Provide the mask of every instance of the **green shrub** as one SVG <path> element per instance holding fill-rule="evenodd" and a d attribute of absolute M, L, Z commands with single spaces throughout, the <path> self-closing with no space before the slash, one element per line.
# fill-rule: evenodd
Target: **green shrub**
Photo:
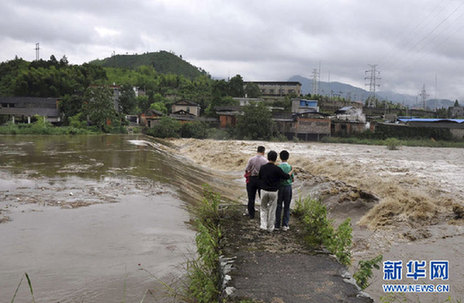
<path fill-rule="evenodd" d="M 195 138 L 202 139 L 207 137 L 207 125 L 203 122 L 197 121 L 192 122 L 183 124 L 180 131 L 181 133 L 181 137 L 186 138 Z"/>
<path fill-rule="evenodd" d="M 357 283 L 360 288 L 364 290 L 366 288 L 370 285 L 369 280 L 372 276 L 373 272 L 372 273 L 372 268 L 379 269 L 379 264 L 382 260 L 384 256 L 380 255 L 376 257 L 369 260 L 360 260 L 358 264 L 358 269 L 353 276 Z"/>
<path fill-rule="evenodd" d="M 400 141 L 398 139 L 394 138 L 389 138 L 385 140 L 385 143 L 387 147 L 387 149 L 391 150 L 395 150 L 399 149 L 400 143 Z"/>
<path fill-rule="evenodd" d="M 153 128 L 149 128 L 146 132 L 147 134 L 155 137 L 164 138 L 179 138 L 180 136 L 180 131 L 182 126 L 180 122 L 169 117 L 168 117 L 163 116 L 160 120 Z"/>
<path fill-rule="evenodd" d="M 300 217 L 304 225 L 304 234 L 305 242 L 310 246 L 317 246 L 324 245 L 330 252 L 336 256 L 340 263 L 347 265 L 351 264 L 351 254 L 350 250 L 352 242 L 352 236 L 351 219 L 348 218 L 335 230 L 332 220 L 327 219 L 327 208 L 318 200 L 312 199 L 308 197 L 304 199 L 300 197 L 296 202 L 295 214 Z"/>

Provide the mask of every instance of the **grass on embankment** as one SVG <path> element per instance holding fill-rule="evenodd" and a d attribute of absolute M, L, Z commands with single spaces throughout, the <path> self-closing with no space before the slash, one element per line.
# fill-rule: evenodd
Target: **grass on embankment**
<path fill-rule="evenodd" d="M 399 139 L 395 138 L 379 139 L 368 138 L 346 137 L 324 137 L 321 141 L 325 143 L 341 143 L 352 144 L 375 145 L 383 145 L 387 146 L 391 143 L 391 139 L 395 139 L 398 146 L 425 147 L 443 147 L 460 148 L 464 148 L 464 141 L 451 141 L 428 139 Z"/>
<path fill-rule="evenodd" d="M 77 135 L 96 134 L 100 134 L 104 132 L 95 127 L 78 128 L 70 126 L 54 126 L 48 123 L 17 124 L 9 123 L 8 124 L 0 126 L 0 135 Z M 116 127 L 112 128 L 108 128 L 104 133 L 127 133 L 126 129 L 123 127 Z"/>

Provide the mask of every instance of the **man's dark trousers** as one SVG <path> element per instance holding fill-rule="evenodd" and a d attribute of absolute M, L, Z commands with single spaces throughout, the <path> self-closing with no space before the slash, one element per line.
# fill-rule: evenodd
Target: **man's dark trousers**
<path fill-rule="evenodd" d="M 248 183 L 247 184 L 248 204 L 248 211 L 250 218 L 254 218 L 255 214 L 255 205 L 256 193 L 257 191 L 259 195 L 259 180 L 257 176 L 251 176 Z"/>
<path fill-rule="evenodd" d="M 292 185 L 286 185 L 280 187 L 278 194 L 277 206 L 276 211 L 276 215 L 275 228 L 280 228 L 281 223 L 282 209 L 282 202 L 284 206 L 283 209 L 283 219 L 282 226 L 289 226 L 290 210 L 290 205 L 292 197 Z"/>

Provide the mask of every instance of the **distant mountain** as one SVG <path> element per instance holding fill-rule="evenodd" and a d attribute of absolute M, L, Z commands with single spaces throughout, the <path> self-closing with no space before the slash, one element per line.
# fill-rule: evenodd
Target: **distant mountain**
<path fill-rule="evenodd" d="M 337 95 L 355 101 L 365 101 L 369 96 L 369 92 L 363 89 L 348 84 L 337 82 L 330 82 L 319 81 L 319 92 L 323 95 Z M 401 94 L 389 91 L 380 91 L 375 93 L 379 99 L 391 101 L 395 103 L 400 103 L 412 107 L 421 107 L 422 105 L 419 98 L 415 96 L 405 94 Z M 291 77 L 288 81 L 299 81 L 302 85 L 302 94 L 307 94 L 312 92 L 312 80 L 301 76 L 296 75 Z M 426 101 L 426 106 L 432 109 L 453 106 L 454 102 L 447 99 L 430 99 Z"/>
<path fill-rule="evenodd" d="M 175 74 L 184 76 L 192 79 L 202 75 L 208 74 L 200 68 L 193 66 L 193 65 L 172 53 L 164 51 L 160 51 L 158 52 L 130 55 L 116 55 L 100 60 L 99 59 L 89 62 L 92 64 L 100 65 L 104 67 L 111 67 L 132 69 L 141 66 L 153 66 L 157 72 L 165 74 Z"/>

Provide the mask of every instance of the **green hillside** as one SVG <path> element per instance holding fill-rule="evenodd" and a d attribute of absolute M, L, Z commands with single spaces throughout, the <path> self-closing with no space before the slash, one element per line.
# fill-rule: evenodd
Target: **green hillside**
<path fill-rule="evenodd" d="M 156 52 L 148 53 L 137 55 L 115 55 L 111 57 L 100 60 L 91 61 L 90 63 L 106 67 L 122 68 L 131 69 L 141 66 L 153 66 L 157 72 L 164 74 L 173 74 L 182 75 L 188 78 L 192 79 L 207 73 L 200 68 L 198 68 L 172 53 L 164 51 Z"/>

